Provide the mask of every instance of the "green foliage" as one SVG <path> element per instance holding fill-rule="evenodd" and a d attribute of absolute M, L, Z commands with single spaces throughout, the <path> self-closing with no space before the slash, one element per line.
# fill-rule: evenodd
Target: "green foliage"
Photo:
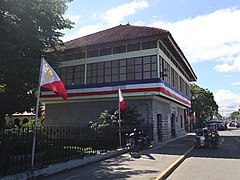
<path fill-rule="evenodd" d="M 104 139 L 105 143 L 110 144 L 113 146 L 115 145 L 117 148 L 118 144 L 119 122 L 119 114 L 118 109 L 113 109 L 109 112 L 108 110 L 104 110 L 100 115 L 101 122 L 90 122 L 90 127 L 92 130 L 96 132 L 96 138 L 99 140 Z M 127 106 L 123 111 L 121 109 L 121 133 L 124 134 L 130 131 L 134 129 L 132 128 L 138 128 L 143 123 L 143 119 L 141 118 L 141 114 L 138 113 L 135 107 L 131 107 Z"/>
<path fill-rule="evenodd" d="M 233 120 L 238 119 L 236 120 L 240 120 L 240 112 L 239 111 L 235 111 L 230 114 L 230 118 Z"/>
<path fill-rule="evenodd" d="M 144 121 L 143 118 L 141 118 L 142 115 L 141 114 L 137 112 L 136 107 L 131 107 L 127 106 L 123 111 L 121 114 L 122 118 L 121 116 L 123 127 L 124 125 L 129 126 L 136 126 L 136 127 L 140 126 L 143 122 Z"/>
<path fill-rule="evenodd" d="M 204 122 L 207 119 L 205 118 L 211 117 L 211 119 L 213 115 L 217 115 L 218 113 L 218 106 L 214 99 L 214 94 L 207 89 L 204 89 L 200 87 L 195 84 L 191 84 L 190 88 L 191 88 L 192 106 L 192 112 L 195 111 L 196 115 L 196 121 L 198 126 L 203 126 Z"/>
<path fill-rule="evenodd" d="M 31 108 L 34 108 L 36 103 L 35 92 L 37 90 L 39 73 L 40 59 L 42 55 L 49 57 L 48 59 L 52 60 L 51 64 L 56 65 L 56 60 L 57 50 L 61 48 L 62 42 L 59 38 L 64 35 L 59 30 L 72 27 L 73 23 L 63 17 L 63 16 L 67 9 L 67 3 L 71 2 L 71 0 L 59 0 L 55 1 L 37 0 L 1 0 L 0 3 L 0 50 L 0 100 L 0 127 L 3 125 L 5 114 L 11 114 L 17 112 L 30 111 Z"/>
<path fill-rule="evenodd" d="M 34 126 L 35 120 L 30 120 L 30 121 L 26 123 L 21 126 L 21 129 L 27 129 L 32 130 Z M 38 120 L 37 124 L 37 128 L 40 128 L 42 126 L 40 122 Z"/>
<path fill-rule="evenodd" d="M 118 127 L 118 123 L 119 115 L 118 109 L 113 109 L 109 112 L 110 111 L 106 110 L 100 114 L 100 119 L 103 121 L 101 122 L 92 123 L 91 126 L 93 128 L 97 127 L 102 130 L 104 129 L 105 130 L 110 128 L 114 128 Z M 136 109 L 136 107 L 131 107 L 127 106 L 122 112 L 121 110 L 121 124 L 123 128 L 126 127 L 130 126 L 133 127 L 139 127 L 142 122 L 143 124 L 143 119 L 141 118 L 141 114 L 138 113 Z"/>

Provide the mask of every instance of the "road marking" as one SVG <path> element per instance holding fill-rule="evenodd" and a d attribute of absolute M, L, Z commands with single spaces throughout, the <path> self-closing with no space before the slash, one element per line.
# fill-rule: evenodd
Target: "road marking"
<path fill-rule="evenodd" d="M 233 138 L 237 141 L 236 142 L 240 144 L 240 139 L 239 139 L 235 137 Z"/>
<path fill-rule="evenodd" d="M 196 146 L 192 146 L 188 151 L 183 154 L 185 155 L 182 155 L 175 161 L 169 166 L 158 175 L 156 179 L 159 180 L 165 180 L 179 165 L 183 162 L 186 157 L 195 147 Z"/>
<path fill-rule="evenodd" d="M 220 145 L 224 142 L 224 138 L 220 138 L 219 145 Z"/>
<path fill-rule="evenodd" d="M 64 178 L 64 180 L 70 180 L 78 176 L 75 175 L 73 176 L 71 176 L 67 178 Z"/>

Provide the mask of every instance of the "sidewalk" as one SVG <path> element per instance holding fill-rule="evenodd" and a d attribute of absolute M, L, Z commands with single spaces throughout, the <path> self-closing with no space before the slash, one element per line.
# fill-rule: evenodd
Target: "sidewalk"
<path fill-rule="evenodd" d="M 170 172 L 184 159 L 186 154 L 193 145 L 194 138 L 194 134 L 189 134 L 183 137 L 171 139 L 166 142 L 159 143 L 152 148 L 148 150 L 136 153 L 131 157 L 129 153 L 125 153 L 108 159 L 84 166 L 63 172 L 44 178 L 43 179 L 53 180 L 76 179 L 98 179 L 111 180 L 115 179 L 140 180 L 166 179 Z"/>
<path fill-rule="evenodd" d="M 129 173 L 130 172 L 128 176 L 114 176 L 118 179 L 135 179 L 139 180 L 158 179 L 166 179 L 173 170 L 184 160 L 187 155 L 193 148 L 193 143 L 195 137 L 193 133 L 190 133 L 182 137 L 169 139 L 168 141 L 160 143 L 156 145 L 151 149 L 142 152 L 131 157 L 132 160 L 127 162 L 122 162 L 122 165 L 118 165 L 118 169 L 122 169 L 127 168 Z M 113 170 L 117 170 L 114 167 Z M 142 173 L 136 173 L 140 171 Z M 107 179 L 105 176 L 103 179 Z M 126 155 L 121 156 L 127 156 Z"/>
<path fill-rule="evenodd" d="M 155 145 L 152 148 L 135 154 L 131 157 L 129 153 L 125 153 L 127 150 L 120 150 L 113 152 L 107 153 L 103 156 L 91 157 L 96 159 L 75 160 L 68 162 L 49 166 L 47 169 L 42 169 L 38 171 L 34 172 L 27 172 L 10 177 L 5 179 L 26 179 L 36 177 L 41 177 L 44 179 L 67 179 L 71 177 L 71 179 L 102 179 L 106 180 L 119 179 L 140 179 L 144 180 L 151 179 L 165 179 L 174 168 L 184 159 L 186 154 L 193 145 L 194 138 L 194 134 L 188 134 L 184 136 L 176 138 L 169 139 L 168 141 L 159 143 Z"/>

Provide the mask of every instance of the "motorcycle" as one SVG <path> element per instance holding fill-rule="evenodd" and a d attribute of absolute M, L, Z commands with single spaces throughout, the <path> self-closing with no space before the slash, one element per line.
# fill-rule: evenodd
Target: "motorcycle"
<path fill-rule="evenodd" d="M 205 147 L 209 147 L 211 144 L 212 149 L 216 149 L 219 141 L 218 139 L 219 135 L 216 129 L 208 128 L 204 128 L 200 129 L 197 129 L 196 132 L 196 137 L 194 143 L 196 148 Z"/>
<path fill-rule="evenodd" d="M 210 135 L 210 140 L 212 148 L 212 149 L 216 149 L 218 144 L 218 134 L 215 132 L 214 131 L 210 132 L 210 133 L 209 137 Z"/>
<path fill-rule="evenodd" d="M 126 140 L 126 146 L 129 150 L 130 154 L 134 152 L 138 152 L 139 150 L 143 150 L 148 148 L 152 146 L 149 140 L 149 136 L 143 131 L 139 131 L 133 130 L 135 131 L 129 134 L 130 135 L 126 134 L 128 136 Z"/>
<path fill-rule="evenodd" d="M 126 134 L 128 137 L 126 140 L 126 146 L 130 153 L 130 154 L 134 152 L 138 152 L 139 150 L 139 145 L 135 143 L 134 136 L 133 138 L 133 133 L 129 134 L 130 135 Z"/>
<path fill-rule="evenodd" d="M 209 137 L 207 129 L 203 129 L 205 128 L 201 129 L 197 129 L 196 132 L 196 137 L 194 143 L 196 148 L 204 147 L 208 147 L 209 145 Z"/>

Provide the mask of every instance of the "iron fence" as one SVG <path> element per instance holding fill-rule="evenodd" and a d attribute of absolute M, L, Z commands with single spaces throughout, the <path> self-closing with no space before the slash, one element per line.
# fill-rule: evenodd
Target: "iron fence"
<path fill-rule="evenodd" d="M 83 157 L 97 154 L 118 148 L 119 146 L 119 138 L 118 127 L 113 127 L 103 128 L 99 127 L 91 128 L 87 126 L 56 126 L 52 127 L 38 128 L 36 132 L 36 143 L 35 154 L 34 169 L 45 167 L 50 164 L 66 161 L 73 159 L 78 159 Z M 31 170 L 31 159 L 33 135 L 32 128 L 24 128 L 6 129 L 0 131 L 0 177 L 6 175 L 19 173 L 27 170 Z M 126 138 L 126 133 L 130 133 L 135 128 L 128 126 L 122 128 L 122 145 L 124 146 Z M 152 139 L 152 127 L 142 127 L 138 130 L 146 130 Z"/>

